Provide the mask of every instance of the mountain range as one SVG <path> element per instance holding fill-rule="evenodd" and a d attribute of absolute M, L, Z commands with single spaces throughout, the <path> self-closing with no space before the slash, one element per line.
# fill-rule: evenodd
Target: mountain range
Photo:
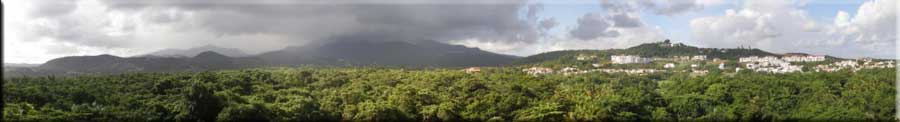
<path fill-rule="evenodd" d="M 181 71 L 199 71 L 225 69 L 310 65 L 337 66 L 388 66 L 411 67 L 459 67 L 482 66 L 509 66 L 548 63 L 554 63 L 563 64 L 577 62 L 575 57 L 582 55 L 591 55 L 604 59 L 612 55 L 638 55 L 644 57 L 665 57 L 678 56 L 705 55 L 709 58 L 716 58 L 733 60 L 744 56 L 778 56 L 782 55 L 757 49 L 739 48 L 701 48 L 677 43 L 671 43 L 667 40 L 661 42 L 647 43 L 624 49 L 590 50 L 568 50 L 547 52 L 526 57 L 520 57 L 493 53 L 474 48 L 431 41 L 338 41 L 322 42 L 290 47 L 279 50 L 253 55 L 248 55 L 236 49 L 224 48 L 209 46 L 180 50 L 164 50 L 140 56 L 130 57 L 120 57 L 109 55 L 85 56 L 73 56 L 54 59 L 36 67 L 24 67 L 10 68 L 4 67 L 4 77 L 22 75 L 119 73 L 126 72 L 158 72 Z"/>
<path fill-rule="evenodd" d="M 458 45 L 453 45 L 432 41 L 334 41 L 318 43 L 289 47 L 280 50 L 254 55 L 247 55 L 235 49 L 206 46 L 182 50 L 164 50 L 133 57 L 121 57 L 110 55 L 82 56 L 72 56 L 53 59 L 37 67 L 12 69 L 4 71 L 4 76 L 60 74 L 64 75 L 77 74 L 105 74 L 129 72 L 160 72 L 183 71 L 197 71 L 260 67 L 311 65 L 340 66 L 388 66 L 411 67 L 457 67 L 480 66 L 498 66 L 510 63 L 520 57 L 492 53 L 475 48 L 470 48 Z"/>

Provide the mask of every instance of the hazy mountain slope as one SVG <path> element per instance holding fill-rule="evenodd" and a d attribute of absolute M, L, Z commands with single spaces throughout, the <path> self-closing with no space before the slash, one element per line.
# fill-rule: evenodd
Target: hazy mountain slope
<path fill-rule="evenodd" d="M 311 44 L 305 46 L 295 47 L 291 47 L 281 50 L 262 54 L 257 57 L 275 65 L 292 65 L 307 64 L 330 65 L 375 65 L 398 66 L 495 66 L 505 64 L 510 62 L 518 57 L 491 53 L 475 48 L 468 48 L 463 46 L 446 44 L 432 41 L 407 42 L 401 41 L 334 41 L 325 43 Z"/>
<path fill-rule="evenodd" d="M 37 64 L 21 63 L 3 63 L 3 67 L 36 67 L 41 65 L 42 64 Z"/>
<path fill-rule="evenodd" d="M 186 49 L 166 49 L 146 54 L 137 57 L 192 57 L 204 52 L 209 51 L 216 52 L 229 57 L 241 57 L 248 56 L 248 54 L 238 49 L 232 48 L 226 48 L 210 45 L 204 45 L 206 46 L 197 47 Z"/>
<path fill-rule="evenodd" d="M 34 68 L 20 68 L 7 70 L 3 72 L 18 75 L 76 74 L 102 74 L 132 72 L 159 72 L 182 71 L 199 71 L 256 67 L 302 65 L 306 64 L 317 65 L 346 66 L 363 66 L 368 65 L 391 66 L 424 67 L 432 66 L 441 67 L 483 66 L 497 66 L 507 64 L 519 57 L 491 53 L 479 49 L 428 41 L 413 42 L 393 41 L 336 41 L 327 43 L 312 44 L 298 47 L 291 47 L 284 49 L 253 56 L 239 57 L 231 57 L 216 51 L 202 51 L 193 56 L 177 56 L 171 57 L 159 56 L 120 57 L 109 55 L 85 56 L 73 56 L 54 59 Z M 192 48 L 195 49 L 213 49 L 210 47 Z"/>

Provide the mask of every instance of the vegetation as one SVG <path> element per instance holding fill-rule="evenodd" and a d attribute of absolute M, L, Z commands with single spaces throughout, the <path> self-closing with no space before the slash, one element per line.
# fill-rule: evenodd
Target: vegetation
<path fill-rule="evenodd" d="M 654 120 L 709 121 L 729 120 L 752 121 L 804 120 L 891 121 L 895 112 L 895 87 L 896 69 L 876 69 L 851 72 L 769 74 L 748 72 L 727 75 L 714 72 L 703 76 L 692 76 L 685 73 L 666 73 L 646 75 L 591 73 L 580 75 L 547 75 L 535 76 L 523 73 L 517 68 L 483 68 L 481 72 L 468 74 L 460 70 L 442 69 L 409 70 L 396 68 L 342 68 L 301 67 L 234 70 L 192 73 L 130 73 L 115 75 L 64 77 L 51 76 L 10 78 L 3 80 L 3 121 L 639 121 Z"/>

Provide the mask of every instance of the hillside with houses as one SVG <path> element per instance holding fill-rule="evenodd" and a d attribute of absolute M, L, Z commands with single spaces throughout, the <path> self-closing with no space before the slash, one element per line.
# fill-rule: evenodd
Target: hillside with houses
<path fill-rule="evenodd" d="M 698 75 L 702 75 L 712 72 L 734 73 L 744 71 L 748 71 L 780 74 L 798 72 L 831 72 L 845 69 L 855 71 L 863 69 L 892 68 L 896 67 L 895 60 L 888 60 L 867 58 L 851 59 L 845 59 L 824 55 L 814 55 L 802 53 L 794 53 L 776 54 L 757 49 L 737 48 L 732 49 L 722 48 L 701 48 L 690 46 L 680 43 L 672 43 L 668 40 L 660 42 L 643 44 L 634 47 L 623 49 L 595 50 L 576 50 L 549 52 L 523 58 L 516 62 L 524 65 L 523 71 L 532 74 L 547 74 L 551 73 L 570 74 L 578 74 L 590 72 L 606 72 L 610 73 L 621 72 L 632 74 L 640 74 L 670 72 L 690 72 Z"/>

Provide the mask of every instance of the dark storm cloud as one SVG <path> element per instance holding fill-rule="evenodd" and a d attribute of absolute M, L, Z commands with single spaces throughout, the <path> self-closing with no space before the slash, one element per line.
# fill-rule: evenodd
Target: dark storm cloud
<path fill-rule="evenodd" d="M 394 2 L 360 0 L 346 1 L 297 1 L 267 0 L 250 2 L 232 1 L 190 1 L 165 0 L 161 1 L 136 2 L 128 1 L 105 1 L 111 8 L 127 11 L 138 11 L 153 8 L 174 8 L 195 13 L 194 17 L 200 22 L 199 27 L 223 35 L 258 34 L 257 33 L 287 35 L 298 41 L 345 40 L 385 40 L 396 41 L 432 40 L 445 41 L 467 39 L 475 39 L 487 41 L 500 41 L 533 42 L 539 35 L 535 20 L 527 18 L 534 18 L 541 8 L 539 5 L 530 5 L 525 1 L 482 1 L 468 0 L 451 2 L 440 0 L 415 0 Z M 162 15 L 161 22 L 178 21 Z M 520 11 L 526 15 L 519 15 Z"/>
<path fill-rule="evenodd" d="M 630 12 L 635 10 L 636 9 L 635 5 L 633 5 L 627 1 L 617 0 L 600 0 L 600 6 L 606 10 L 610 12 L 618 13 L 625 12 Z"/>
<path fill-rule="evenodd" d="M 529 5 L 527 13 L 527 17 L 530 19 L 535 18 L 537 18 L 537 13 L 538 13 L 543 10 L 543 5 L 541 4 L 533 4 Z"/>
<path fill-rule="evenodd" d="M 607 21 L 606 17 L 602 15 L 595 13 L 588 13 L 577 20 L 577 25 L 574 29 L 569 32 L 572 37 L 583 40 L 588 40 L 595 39 L 601 37 L 615 37 L 619 35 L 617 31 L 608 29 L 613 26 L 611 22 Z"/>
<path fill-rule="evenodd" d="M 703 5 L 699 4 L 697 0 L 632 0 L 600 0 L 601 7 L 610 12 L 614 13 L 633 12 L 639 10 L 648 10 L 660 15 L 672 15 L 687 12 L 691 10 L 695 10 L 702 9 Z"/>
<path fill-rule="evenodd" d="M 600 0 L 600 7 L 604 9 L 606 13 L 589 13 L 578 19 L 577 25 L 574 29 L 569 31 L 569 33 L 572 37 L 583 40 L 589 40 L 601 37 L 618 37 L 620 33 L 614 29 L 609 28 L 639 28 L 643 26 L 643 21 L 636 14 L 643 10 L 649 10 L 661 15 L 670 15 L 685 12 L 692 9 L 697 9 L 702 6 L 697 4 L 695 0 L 667 1 L 637 0 L 638 1 L 612 0 Z"/>
<path fill-rule="evenodd" d="M 637 27 L 641 26 L 641 19 L 640 21 L 637 17 L 633 17 L 626 14 L 614 14 L 616 15 L 612 15 L 608 18 L 614 23 L 616 27 L 629 28 Z"/>
<path fill-rule="evenodd" d="M 65 0 L 61 1 L 41 0 L 37 0 L 32 3 L 31 7 L 30 5 L 31 9 L 29 14 L 33 17 L 51 17 L 68 14 L 77 8 L 76 1 L 72 0 L 73 1 Z"/>
<path fill-rule="evenodd" d="M 699 9 L 703 6 L 696 4 L 694 0 L 674 0 L 672 1 L 665 1 L 665 3 L 659 3 L 659 1 L 653 2 L 655 1 L 641 1 L 641 5 L 646 8 L 651 10 L 655 12 L 654 13 L 662 15 L 671 15 L 680 13 L 695 9 Z"/>
<path fill-rule="evenodd" d="M 78 45 L 88 45 L 96 47 L 126 47 L 130 45 L 124 38 L 127 37 L 115 36 L 108 36 L 103 30 L 96 28 L 100 25 L 109 25 L 109 21 L 93 21 L 77 16 L 46 16 L 41 18 L 49 19 L 46 24 L 35 24 L 22 27 L 25 32 L 23 37 L 25 41 L 38 41 L 42 38 L 51 38 L 53 41 L 70 43 Z M 134 29 L 133 25 L 126 25 L 119 29 L 122 31 L 133 31 Z"/>
<path fill-rule="evenodd" d="M 539 29 L 543 30 L 547 30 L 555 27 L 559 24 L 558 23 L 555 19 L 551 18 L 550 19 L 546 19 L 541 21 L 540 20 Z"/>

